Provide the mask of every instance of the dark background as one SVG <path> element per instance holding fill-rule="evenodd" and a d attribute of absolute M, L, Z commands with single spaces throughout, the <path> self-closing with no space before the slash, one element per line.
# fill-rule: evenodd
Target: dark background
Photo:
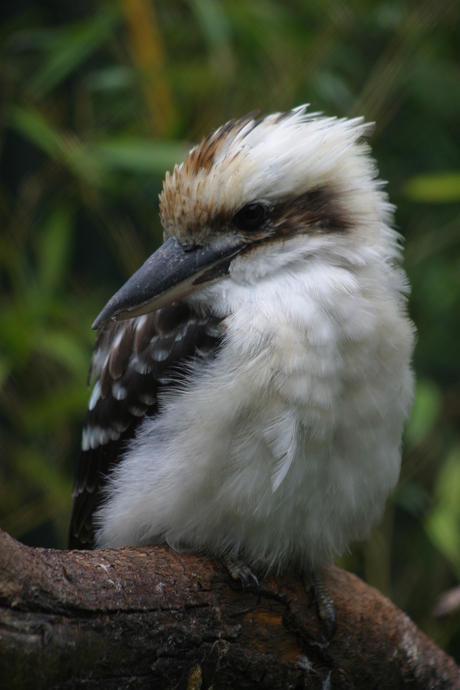
<path fill-rule="evenodd" d="M 460 228 L 460 65 L 459 4 L 450 0 L 407 1 L 241 0 L 126 0 L 102 2 L 98 0 L 18 0 L 0 3 L 0 526 L 28 545 L 64 547 L 70 508 L 73 467 L 78 452 L 80 428 L 89 395 L 86 382 L 94 336 L 89 326 L 109 297 L 162 240 L 156 200 L 165 171 L 182 160 L 191 144 L 230 118 L 257 109 L 264 113 L 305 103 L 332 116 L 363 116 L 377 123 L 371 143 L 392 201 L 397 205 L 396 224 L 406 240 L 405 265 L 412 284 L 410 310 L 419 332 L 415 361 L 418 383 L 415 407 L 407 432 L 401 481 L 382 522 L 367 544 L 358 545 L 341 562 L 394 599 L 441 646 L 460 659 L 460 611 L 440 618 L 432 614 L 438 597 L 460 581 Z"/>

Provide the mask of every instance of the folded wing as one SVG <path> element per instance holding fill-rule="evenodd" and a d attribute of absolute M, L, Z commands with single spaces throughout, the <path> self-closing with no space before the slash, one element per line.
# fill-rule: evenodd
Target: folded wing
<path fill-rule="evenodd" d="M 122 458 L 127 443 L 135 434 L 143 419 L 158 414 L 161 409 L 161 392 L 182 385 L 189 374 L 190 364 L 193 360 L 213 357 L 222 339 L 221 320 L 211 316 L 201 317 L 184 303 L 178 303 L 130 320 L 107 324 L 99 333 L 93 355 L 90 378 L 94 383 L 82 435 L 82 448 L 76 471 L 73 495 L 74 499 L 68 541 L 69 548 L 91 549 L 94 545 L 94 514 L 104 498 L 103 490 L 109 474 Z"/>

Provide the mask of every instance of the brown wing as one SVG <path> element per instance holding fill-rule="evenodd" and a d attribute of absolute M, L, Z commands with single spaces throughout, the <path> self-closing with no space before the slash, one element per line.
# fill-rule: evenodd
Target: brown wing
<path fill-rule="evenodd" d="M 95 381 L 82 433 L 82 448 L 76 471 L 73 495 L 74 499 L 68 539 L 69 549 L 94 547 L 93 516 L 103 497 L 102 491 L 109 473 L 120 460 L 127 442 L 133 436 L 144 417 L 158 414 L 158 393 L 166 388 L 177 386 L 186 377 L 187 363 L 197 357 L 209 357 L 215 353 L 221 340 L 220 318 L 199 316 L 183 303 L 178 303 L 141 317 L 107 325 L 99 334 L 93 355 L 90 378 Z"/>

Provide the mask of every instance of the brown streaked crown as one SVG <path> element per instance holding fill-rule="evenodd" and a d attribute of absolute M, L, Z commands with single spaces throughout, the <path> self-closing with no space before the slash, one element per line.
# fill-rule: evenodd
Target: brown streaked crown
<path fill-rule="evenodd" d="M 172 174 L 166 173 L 163 190 L 159 197 L 160 217 L 164 230 L 165 238 L 178 233 L 182 235 L 181 239 L 185 241 L 200 234 L 203 229 L 209 227 L 212 219 L 213 223 L 224 210 L 216 206 L 207 194 L 205 199 L 198 193 L 203 190 L 206 179 L 210 174 L 217 157 L 221 157 L 238 135 L 245 129 L 250 132 L 258 123 L 254 118 L 256 110 L 237 120 L 231 120 L 202 139 L 200 143 L 192 149 L 183 164 L 176 165 Z M 238 154 L 238 149 L 232 158 Z"/>

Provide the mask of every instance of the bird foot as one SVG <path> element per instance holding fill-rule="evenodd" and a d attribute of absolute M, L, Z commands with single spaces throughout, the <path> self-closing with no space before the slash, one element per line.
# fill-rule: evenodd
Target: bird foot
<path fill-rule="evenodd" d="M 261 598 L 261 590 L 259 581 L 257 577 L 249 567 L 241 560 L 228 557 L 224 557 L 222 561 L 230 576 L 235 580 L 240 581 L 244 592 L 249 587 L 255 591 L 257 595 L 257 606 L 260 602 Z"/>
<path fill-rule="evenodd" d="M 337 616 L 334 603 L 325 586 L 320 575 L 313 574 L 308 577 L 304 578 L 304 585 L 307 592 L 311 592 L 312 596 L 310 603 L 311 607 L 315 602 L 318 616 L 325 624 L 326 631 L 325 642 L 328 645 L 335 635 L 337 627 Z"/>

